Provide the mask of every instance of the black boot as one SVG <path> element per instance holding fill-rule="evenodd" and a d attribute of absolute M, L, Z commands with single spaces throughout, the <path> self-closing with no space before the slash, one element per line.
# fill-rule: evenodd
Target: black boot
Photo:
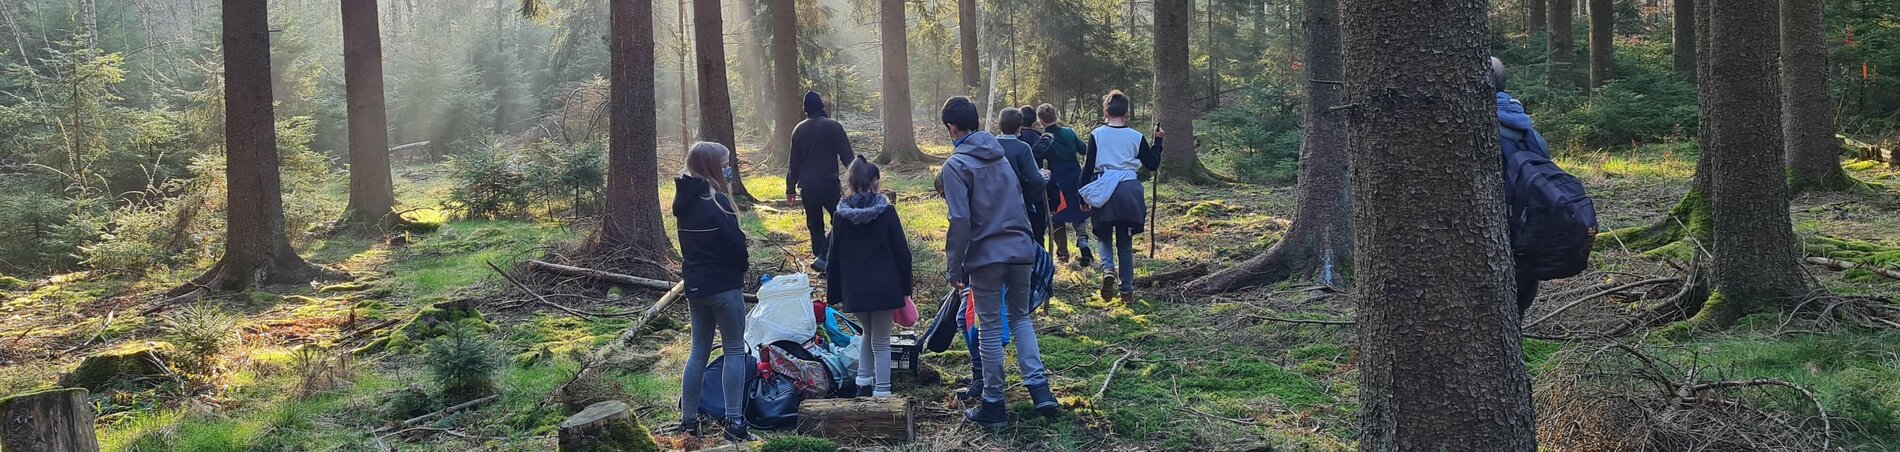
<path fill-rule="evenodd" d="M 1054 419 L 1060 416 L 1060 406 L 1057 400 L 1047 384 L 1041 385 L 1025 385 L 1034 403 L 1034 407 L 1037 412 L 1048 418 Z"/>
<path fill-rule="evenodd" d="M 874 386 L 876 385 L 859 385 L 856 389 L 854 398 L 869 398 L 873 396 Z"/>
<path fill-rule="evenodd" d="M 1001 402 L 986 402 L 975 408 L 966 409 L 964 413 L 966 422 L 972 423 L 986 428 L 995 429 L 1007 427 L 1008 421 L 1005 404 Z"/>
<path fill-rule="evenodd" d="M 733 443 L 743 443 L 757 441 L 759 440 L 749 433 L 743 419 L 730 419 L 724 422 L 723 429 L 723 435 L 726 440 Z"/>
<path fill-rule="evenodd" d="M 1091 265 L 1094 259 L 1091 248 L 1087 247 L 1079 247 L 1079 254 L 1080 256 L 1077 262 L 1078 265 L 1085 268 Z"/>
<path fill-rule="evenodd" d="M 695 438 L 702 437 L 701 424 L 697 418 L 692 420 L 683 420 L 679 425 L 679 430 L 681 434 L 690 437 Z"/>

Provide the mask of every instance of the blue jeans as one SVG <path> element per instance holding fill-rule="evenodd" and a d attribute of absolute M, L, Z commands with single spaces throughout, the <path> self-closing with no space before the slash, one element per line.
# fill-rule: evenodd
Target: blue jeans
<path fill-rule="evenodd" d="M 724 352 L 722 379 L 727 420 L 743 419 L 744 386 L 747 372 L 745 365 L 748 352 L 743 338 L 746 309 L 742 293 L 738 288 L 709 296 L 689 300 L 692 346 L 684 371 L 680 404 L 683 424 L 698 419 L 699 400 L 703 385 L 705 370 L 714 341 L 715 328 L 719 334 Z"/>
<path fill-rule="evenodd" d="M 1047 385 L 1044 365 L 1040 358 L 1038 342 L 1032 319 L 1033 305 L 1029 296 L 1031 266 L 1024 264 L 993 264 L 970 271 L 969 286 L 975 299 L 979 328 L 979 351 L 983 374 L 983 402 L 1000 402 L 1004 400 L 1003 341 L 1001 333 L 1003 328 L 1003 308 L 1006 307 L 1009 326 L 1024 386 Z"/>
<path fill-rule="evenodd" d="M 1102 268 L 1105 273 L 1113 273 L 1118 277 L 1121 293 L 1134 293 L 1133 261 L 1134 257 L 1133 249 L 1132 228 L 1123 226 L 1111 226 L 1098 224 L 1094 229 L 1094 233 L 1103 244 Z M 1118 256 L 1120 265 L 1116 266 Z"/>

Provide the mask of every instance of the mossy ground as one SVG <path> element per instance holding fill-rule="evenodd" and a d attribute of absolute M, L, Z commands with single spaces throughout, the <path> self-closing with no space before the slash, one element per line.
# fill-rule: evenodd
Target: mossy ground
<path fill-rule="evenodd" d="M 619 335 L 627 319 L 581 319 L 551 310 L 518 309 L 495 312 L 490 302 L 520 298 L 485 266 L 539 257 L 586 234 L 585 225 L 534 220 L 455 220 L 398 248 L 355 237 L 300 241 L 305 257 L 351 272 L 360 280 L 326 287 L 284 287 L 208 300 L 245 319 L 242 340 L 225 358 L 227 369 L 213 392 L 188 394 L 175 385 L 122 385 L 97 393 L 102 444 L 108 450 L 374 450 L 373 431 L 390 420 L 384 402 L 406 387 L 429 384 L 415 353 L 393 350 L 349 362 L 347 384 L 299 397 L 290 390 L 300 384 L 291 349 L 297 346 L 331 347 L 351 328 L 413 316 L 435 303 L 464 297 L 478 300 L 502 345 L 496 355 L 515 357 L 497 376 L 498 402 L 425 424 L 472 437 L 415 431 L 382 439 L 405 450 L 546 450 L 567 407 L 540 403 L 579 368 L 571 357 Z M 1352 314 L 1343 298 L 1310 300 L 1288 283 L 1232 296 L 1192 298 L 1161 290 L 1143 292 L 1133 303 L 1095 298 L 1096 271 L 1067 267 L 1058 274 L 1058 294 L 1038 319 L 1045 361 L 1069 414 L 1053 421 L 1034 417 L 1020 388 L 1011 392 L 1014 427 L 994 434 L 958 426 L 953 380 L 968 373 L 968 354 L 958 349 L 926 357 L 950 382 L 926 387 L 900 376 L 897 389 L 923 402 L 919 448 L 1232 450 L 1266 445 L 1288 450 L 1352 449 L 1356 432 L 1357 371 L 1350 328 L 1262 323 L 1249 315 L 1345 318 Z M 42 388 L 81 355 L 159 336 L 157 319 L 136 315 L 147 295 L 191 276 L 196 270 L 183 268 L 147 275 L 68 275 L 36 289 L 1 287 L 0 362 L 0 395 Z M 1900 447 L 1900 389 L 1892 355 L 1900 352 L 1900 337 L 1892 333 L 1841 333 L 1776 340 L 1746 317 L 1741 327 L 1723 333 L 1682 336 L 1703 362 L 1738 377 L 1782 378 L 1808 386 L 1859 429 L 1846 437 L 1856 445 Z M 1292 187 L 1163 185 L 1154 239 L 1137 238 L 1137 276 L 1197 262 L 1225 265 L 1251 257 L 1276 241 L 1293 209 Z M 1654 224 L 1682 199 L 1695 163 L 1675 146 L 1567 155 L 1559 163 L 1582 178 L 1596 197 L 1605 229 Z M 1826 236 L 1852 242 L 1820 242 L 1838 253 L 1865 252 L 1858 244 L 1900 247 L 1900 216 L 1893 208 L 1853 195 L 1813 194 L 1797 198 L 1793 213 L 1803 236 Z M 603 373 L 646 425 L 665 426 L 677 418 L 678 380 L 689 343 L 679 321 L 662 322 L 643 337 L 643 346 L 659 357 L 644 371 Z M 942 200 L 931 193 L 931 168 L 898 166 L 885 172 L 918 259 L 921 309 L 928 318 L 943 290 L 932 276 L 942 273 Z M 743 216 L 758 273 L 794 272 L 810 259 L 801 211 L 763 208 Z M 1900 282 L 1853 279 L 1853 275 L 1814 270 L 1815 276 L 1836 292 L 1881 296 L 1900 294 Z M 445 192 L 438 176 L 398 180 L 405 205 L 429 206 Z M 658 294 L 611 291 L 612 301 L 586 307 L 604 313 L 644 308 Z M 1644 259 L 1619 248 L 1598 252 L 1600 269 L 1636 269 Z M 767 203 L 778 199 L 782 178 L 752 173 L 746 182 Z M 1533 370 L 1567 344 L 1531 340 L 1524 345 Z M 1893 185 L 1895 173 L 1871 169 L 1852 172 L 1859 179 Z M 925 152 L 945 154 L 945 147 L 925 145 Z"/>

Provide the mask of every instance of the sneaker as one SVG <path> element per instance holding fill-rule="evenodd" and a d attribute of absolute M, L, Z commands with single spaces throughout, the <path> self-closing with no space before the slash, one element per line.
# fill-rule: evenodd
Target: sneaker
<path fill-rule="evenodd" d="M 866 398 L 873 397 L 874 388 L 870 385 L 859 385 L 856 389 L 854 398 Z"/>
<path fill-rule="evenodd" d="M 1077 261 L 1078 265 L 1086 267 L 1092 264 L 1094 259 L 1091 248 L 1087 247 L 1081 247 L 1079 250 L 1080 257 Z"/>
<path fill-rule="evenodd" d="M 679 425 L 679 432 L 683 435 L 690 438 L 697 438 L 702 437 L 701 424 L 697 418 L 692 420 L 682 420 Z"/>
<path fill-rule="evenodd" d="M 1060 416 L 1060 406 L 1057 400 L 1051 391 L 1048 385 L 1031 385 L 1025 386 L 1029 393 L 1034 404 L 1034 409 L 1039 413 L 1048 418 L 1054 419 Z"/>
<path fill-rule="evenodd" d="M 742 443 L 759 441 L 759 439 L 749 433 L 743 419 L 728 419 L 723 425 L 723 437 L 728 441 L 734 443 Z"/>
<path fill-rule="evenodd" d="M 1114 294 L 1119 292 L 1116 276 L 1111 272 L 1102 276 L 1100 290 L 1101 299 L 1106 300 L 1112 299 Z"/>
<path fill-rule="evenodd" d="M 984 401 L 978 408 L 972 408 L 964 410 L 964 421 L 991 429 L 999 429 L 1007 426 L 1008 420 L 1005 404 L 1001 401 L 993 402 Z"/>
<path fill-rule="evenodd" d="M 1132 304 L 1135 300 L 1135 296 L 1134 292 L 1120 292 L 1121 300 L 1124 305 L 1128 305 Z"/>
<path fill-rule="evenodd" d="M 822 277 L 826 274 L 826 270 L 828 266 L 828 262 L 824 259 L 817 259 L 808 266 L 813 272 Z"/>

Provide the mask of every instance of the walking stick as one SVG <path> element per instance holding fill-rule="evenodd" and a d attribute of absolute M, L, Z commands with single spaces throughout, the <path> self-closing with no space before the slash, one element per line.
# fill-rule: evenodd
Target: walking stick
<path fill-rule="evenodd" d="M 1156 255 L 1157 242 L 1155 240 L 1155 234 L 1156 212 L 1158 208 L 1158 183 L 1161 178 L 1161 172 L 1162 166 L 1157 166 L 1151 181 L 1151 200 L 1148 215 L 1149 224 L 1148 231 L 1150 238 L 1150 247 L 1149 258 L 1154 259 Z"/>

